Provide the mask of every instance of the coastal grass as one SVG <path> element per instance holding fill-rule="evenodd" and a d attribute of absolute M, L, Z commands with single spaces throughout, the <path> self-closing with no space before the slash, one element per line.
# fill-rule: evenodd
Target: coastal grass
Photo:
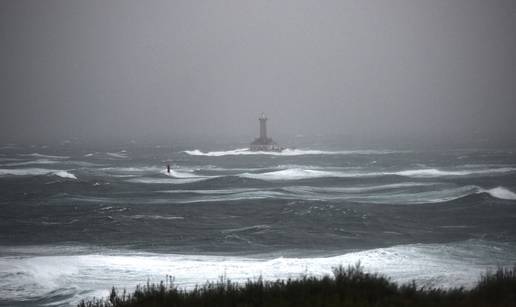
<path fill-rule="evenodd" d="M 235 283 L 223 278 L 216 282 L 208 282 L 191 290 L 179 289 L 173 282 L 173 278 L 167 277 L 166 283 L 139 285 L 133 293 L 121 292 L 113 287 L 108 298 L 80 302 L 77 307 L 134 307 L 138 306 L 159 307 L 165 306 L 184 307 L 218 306 L 223 307 L 261 307 L 290 306 L 294 307 L 315 306 L 333 307 L 406 306 L 457 306 L 470 307 L 495 306 L 512 307 L 516 306 L 516 267 L 511 269 L 499 268 L 496 272 L 483 274 L 475 287 L 469 290 L 461 288 L 446 289 L 418 287 L 415 282 L 399 285 L 391 281 L 383 275 L 367 273 L 366 273 L 359 264 L 345 268 L 341 266 L 333 269 L 333 276 L 314 277 L 308 276 L 296 279 L 265 281 L 261 278 L 243 283 Z"/>

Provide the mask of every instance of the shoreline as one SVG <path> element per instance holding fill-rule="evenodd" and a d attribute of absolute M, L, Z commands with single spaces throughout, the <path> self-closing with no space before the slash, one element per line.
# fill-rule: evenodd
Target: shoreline
<path fill-rule="evenodd" d="M 461 287 L 444 289 L 420 286 L 414 281 L 404 284 L 397 284 L 383 274 L 364 272 L 363 268 L 358 262 L 356 265 L 345 268 L 341 266 L 333 268 L 333 276 L 325 275 L 321 277 L 305 276 L 295 279 L 264 281 L 262 277 L 242 283 L 233 282 L 223 276 L 216 282 L 207 282 L 190 290 L 180 289 L 174 282 L 174 277 L 168 275 L 165 281 L 155 284 L 138 285 L 133 293 L 113 287 L 108 297 L 100 299 L 82 300 L 77 307 L 94 307 L 177 306 L 299 306 L 448 306 L 514 306 L 516 302 L 516 264 L 512 269 L 500 268 L 495 272 L 487 272 L 481 275 L 480 279 L 472 289 L 465 289 Z"/>

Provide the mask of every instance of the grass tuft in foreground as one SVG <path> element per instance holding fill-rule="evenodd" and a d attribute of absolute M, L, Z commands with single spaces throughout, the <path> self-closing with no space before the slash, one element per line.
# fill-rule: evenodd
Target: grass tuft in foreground
<path fill-rule="evenodd" d="M 238 284 L 222 278 L 217 282 L 208 282 L 189 291 L 179 289 L 174 284 L 172 278 L 167 277 L 166 283 L 152 284 L 137 287 L 133 293 L 127 294 L 125 290 L 121 293 L 113 288 L 109 297 L 102 300 L 82 301 L 77 307 L 131 307 L 140 306 L 159 307 L 163 306 L 186 307 L 216 306 L 225 307 L 260 307 L 291 306 L 299 307 L 310 306 L 341 307 L 396 306 L 462 306 L 467 307 L 493 306 L 516 307 L 516 266 L 512 269 L 500 269 L 496 272 L 483 275 L 477 286 L 470 290 L 460 288 L 452 289 L 424 288 L 412 283 L 400 286 L 381 275 L 365 273 L 358 264 L 345 268 L 341 266 L 333 269 L 333 277 L 327 276 L 320 278 L 307 276 L 299 279 L 278 280 L 276 281 L 250 280 L 243 284 Z"/>

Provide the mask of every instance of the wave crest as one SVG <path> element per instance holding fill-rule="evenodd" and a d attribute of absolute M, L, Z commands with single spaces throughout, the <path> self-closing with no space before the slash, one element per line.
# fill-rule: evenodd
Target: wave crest
<path fill-rule="evenodd" d="M 399 176 L 414 177 L 428 178 L 430 177 L 453 176 L 483 175 L 507 173 L 516 171 L 516 168 L 508 167 L 502 167 L 500 168 L 472 169 L 454 170 L 441 170 L 432 168 L 430 169 L 420 169 L 408 170 L 390 173 L 386 174 L 401 175 Z"/>
<path fill-rule="evenodd" d="M 219 151 L 203 152 L 198 149 L 192 150 L 188 150 L 184 151 L 184 153 L 195 156 L 201 156 L 218 157 L 223 156 L 246 155 L 263 155 L 286 156 L 314 155 L 349 155 L 353 154 L 362 155 L 383 154 L 400 153 L 404 151 L 380 150 L 354 150 L 332 151 L 317 150 L 303 149 L 286 149 L 280 152 L 255 151 L 251 151 L 247 148 L 241 148 L 237 149 L 225 151 Z"/>
<path fill-rule="evenodd" d="M 58 171 L 53 173 L 53 174 L 62 178 L 75 179 L 77 179 L 77 177 L 73 174 L 67 171 L 61 170 L 63 171 Z"/>
<path fill-rule="evenodd" d="M 178 203 L 225 202 L 233 201 L 263 199 L 285 199 L 329 201 L 346 201 L 360 203 L 391 204 L 401 205 L 434 204 L 448 202 L 479 194 L 486 193 L 494 198 L 505 200 L 516 200 L 516 194 L 502 186 L 491 189 L 485 189 L 475 185 L 457 186 L 440 183 L 423 183 L 409 182 L 395 184 L 364 186 L 329 187 L 294 186 L 269 189 L 258 189 L 254 188 L 244 189 L 198 190 L 172 190 L 158 191 L 162 193 L 181 194 L 181 198 L 174 201 Z"/>
<path fill-rule="evenodd" d="M 505 168 L 472 169 L 454 170 L 424 169 L 405 170 L 392 172 L 382 171 L 375 171 L 377 172 L 355 170 L 353 171 L 334 171 L 299 168 L 289 168 L 276 171 L 261 173 L 244 173 L 239 175 L 240 177 L 267 180 L 294 180 L 318 178 L 342 178 L 365 177 L 394 176 L 399 176 L 415 178 L 434 178 L 441 177 L 464 176 L 494 175 L 515 172 L 516 168 L 505 167 Z"/>
<path fill-rule="evenodd" d="M 483 190 L 483 192 L 487 193 L 491 196 L 499 199 L 508 200 L 516 200 L 516 193 L 513 192 L 503 187 L 498 187 L 486 190 Z"/>
<path fill-rule="evenodd" d="M 58 176 L 62 178 L 73 179 L 78 179 L 75 175 L 70 172 L 66 170 L 57 170 L 37 168 L 26 168 L 24 169 L 0 169 L 0 176 L 34 176 L 49 175 L 53 175 Z"/>
<path fill-rule="evenodd" d="M 333 171 L 314 170 L 310 169 L 294 168 L 287 169 L 276 171 L 261 173 L 244 173 L 240 175 L 240 177 L 247 178 L 266 180 L 296 180 L 317 178 L 334 177 L 352 177 L 361 176 L 361 173 L 349 173 Z"/>
<path fill-rule="evenodd" d="M 352 265 L 360 261 L 368 272 L 379 272 L 388 276 L 398 283 L 405 283 L 415 280 L 419 285 L 445 288 L 461 286 L 468 288 L 474 286 L 480 274 L 499 265 L 510 266 L 515 260 L 515 248 L 506 244 L 487 241 L 469 240 L 465 241 L 441 244 L 419 244 L 401 245 L 346 253 L 334 256 L 293 257 L 289 256 L 280 257 L 211 255 L 163 254 L 128 251 L 106 250 L 99 254 L 86 253 L 61 255 L 55 255 L 55 250 L 67 250 L 62 246 L 52 246 L 31 248 L 32 250 L 41 249 L 38 253 L 34 251 L 22 257 L 0 256 L 0 297 L 6 300 L 19 301 L 47 298 L 54 293 L 68 289 L 72 291 L 66 296 L 65 302 L 71 305 L 78 302 L 85 297 L 98 296 L 104 297 L 109 294 L 107 289 L 115 285 L 121 288 L 129 288 L 143 281 L 158 282 L 166 274 L 174 275 L 178 286 L 191 290 L 197 285 L 208 281 L 216 281 L 222 274 L 234 281 L 241 282 L 261 276 L 265 280 L 272 280 L 331 274 L 332 268 L 338 265 Z M 3 247 L 16 252 L 24 247 L 11 248 Z M 229 230 L 235 232 L 247 231 L 243 228 Z M 255 225 L 256 231 L 261 228 L 268 229 L 262 225 Z"/>

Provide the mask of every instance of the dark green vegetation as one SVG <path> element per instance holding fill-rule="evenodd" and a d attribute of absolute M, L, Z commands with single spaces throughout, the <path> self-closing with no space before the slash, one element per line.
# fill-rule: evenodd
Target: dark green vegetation
<path fill-rule="evenodd" d="M 481 306 L 516 306 L 516 266 L 512 269 L 500 269 L 495 273 L 483 275 L 477 286 L 470 290 L 466 290 L 459 288 L 446 290 L 430 288 L 418 288 L 415 283 L 399 286 L 382 275 L 365 273 L 359 265 L 347 268 L 339 267 L 333 270 L 334 277 L 326 276 L 321 278 L 311 277 L 270 282 L 259 279 L 241 285 L 223 279 L 215 283 L 208 283 L 189 291 L 180 290 L 171 282 L 138 286 L 133 294 L 120 293 L 113 288 L 108 300 L 96 300 L 80 303 L 78 307 L 104 307 L 113 306 L 117 307 L 150 306 L 217 306 L 246 307 L 269 306 L 324 306 L 328 307 L 337 306 L 466 306 L 476 307 Z"/>

